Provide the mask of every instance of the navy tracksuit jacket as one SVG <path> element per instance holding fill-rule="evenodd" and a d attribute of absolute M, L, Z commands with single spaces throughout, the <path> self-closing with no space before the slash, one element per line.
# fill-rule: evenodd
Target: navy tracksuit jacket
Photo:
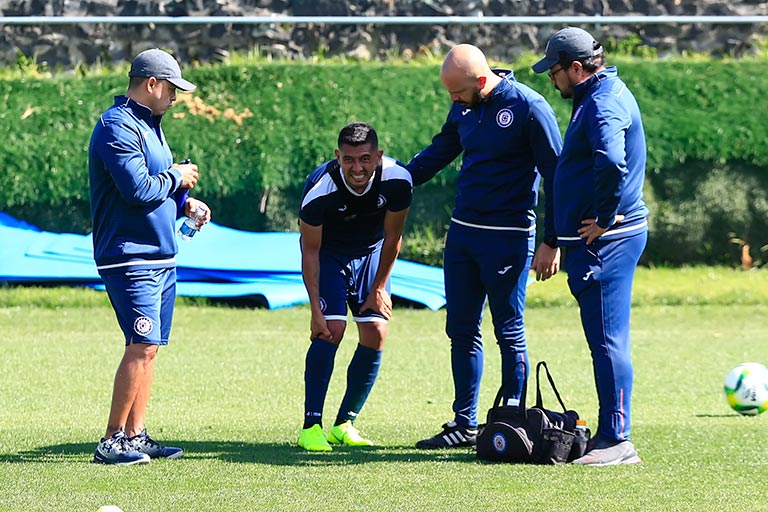
<path fill-rule="evenodd" d="M 555 227 L 559 245 L 566 247 L 564 266 L 571 291 L 579 303 L 582 323 L 592 356 L 599 402 L 598 436 L 610 440 L 627 440 L 630 435 L 630 412 L 633 372 L 630 356 L 630 324 L 631 292 L 635 269 L 647 241 L 647 208 L 643 199 L 646 159 L 645 135 L 638 104 L 624 82 L 620 80 L 615 67 L 608 67 L 575 87 L 573 109 L 554 179 Z M 609 230 L 589 246 L 577 235 L 583 219 L 596 219 L 598 225 Z M 616 221 L 616 215 L 622 215 L 624 220 Z"/>
<path fill-rule="evenodd" d="M 175 234 L 175 220 L 182 214 L 188 191 L 180 188 L 182 177 L 180 170 L 171 168 L 173 159 L 161 127 L 161 116 L 153 116 L 150 109 L 124 96 L 116 96 L 114 105 L 102 114 L 95 127 L 89 146 L 89 170 L 94 256 L 99 273 L 124 272 L 129 269 L 174 268 L 177 249 Z"/>

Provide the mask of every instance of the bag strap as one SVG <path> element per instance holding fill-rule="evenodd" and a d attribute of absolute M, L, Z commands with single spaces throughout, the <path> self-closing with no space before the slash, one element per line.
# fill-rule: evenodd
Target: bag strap
<path fill-rule="evenodd" d="M 542 409 L 543 409 L 543 404 L 539 378 L 540 370 L 543 367 L 546 373 L 548 380 L 555 395 L 564 412 L 567 410 L 561 397 L 556 387 L 552 377 L 545 362 L 541 361 L 537 364 L 536 371 L 536 407 Z M 523 391 L 525 394 L 525 386 Z"/>
<path fill-rule="evenodd" d="M 519 406 L 521 412 L 523 417 L 527 418 L 526 398 L 527 394 L 527 386 L 528 376 L 527 367 L 524 360 L 520 360 L 514 364 L 511 374 L 513 374 L 518 365 L 522 365 L 523 369 L 524 377 Z M 500 407 L 502 404 L 503 394 L 506 382 L 502 382 L 494 401 L 494 408 Z"/>

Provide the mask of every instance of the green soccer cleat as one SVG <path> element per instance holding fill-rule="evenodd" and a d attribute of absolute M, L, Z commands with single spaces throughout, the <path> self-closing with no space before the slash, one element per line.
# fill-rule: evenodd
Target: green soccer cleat
<path fill-rule="evenodd" d="M 298 440 L 298 445 L 305 450 L 315 452 L 327 452 L 332 451 L 332 447 L 329 444 L 324 432 L 319 424 L 316 424 L 311 427 L 302 430 Z"/>
<path fill-rule="evenodd" d="M 347 421 L 339 425 L 333 426 L 330 430 L 328 436 L 328 442 L 332 444 L 351 446 L 373 446 L 374 443 L 370 440 L 361 437 L 359 432 L 353 425 L 351 421 Z"/>

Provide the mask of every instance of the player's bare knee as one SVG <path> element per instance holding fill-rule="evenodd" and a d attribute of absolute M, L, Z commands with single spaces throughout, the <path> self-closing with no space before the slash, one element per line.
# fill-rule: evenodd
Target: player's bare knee
<path fill-rule="evenodd" d="M 159 346 L 155 344 L 133 342 L 126 346 L 126 353 L 133 357 L 143 359 L 150 361 L 156 357 Z"/>
<path fill-rule="evenodd" d="M 358 322 L 358 328 L 360 340 L 360 344 L 366 347 L 382 351 L 387 332 L 387 322 Z"/>
<path fill-rule="evenodd" d="M 332 337 L 332 343 L 339 344 L 342 340 L 345 332 L 346 326 L 346 322 L 340 321 L 328 321 L 327 323 L 328 329 L 331 333 Z"/>

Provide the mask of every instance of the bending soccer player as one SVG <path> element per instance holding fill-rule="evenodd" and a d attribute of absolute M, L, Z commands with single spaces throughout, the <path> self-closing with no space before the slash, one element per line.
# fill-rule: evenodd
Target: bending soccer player
<path fill-rule="evenodd" d="M 321 165 L 307 178 L 301 206 L 300 223 L 303 279 L 309 296 L 311 309 L 311 343 L 306 356 L 305 379 L 305 409 L 304 424 L 298 440 L 299 446 L 309 451 L 332 451 L 331 444 L 354 446 L 371 446 L 373 441 L 363 438 L 353 424 L 368 397 L 378 374 L 388 321 L 392 313 L 392 303 L 389 290 L 389 278 L 400 249 L 401 237 L 412 196 L 412 181 L 409 173 L 379 149 L 377 134 L 371 125 L 354 121 L 340 130 L 336 158 Z M 323 407 L 334 365 L 335 355 L 346 329 L 347 305 L 358 327 L 359 343 L 347 370 L 347 388 L 334 423 L 326 438 L 322 425 Z"/>

